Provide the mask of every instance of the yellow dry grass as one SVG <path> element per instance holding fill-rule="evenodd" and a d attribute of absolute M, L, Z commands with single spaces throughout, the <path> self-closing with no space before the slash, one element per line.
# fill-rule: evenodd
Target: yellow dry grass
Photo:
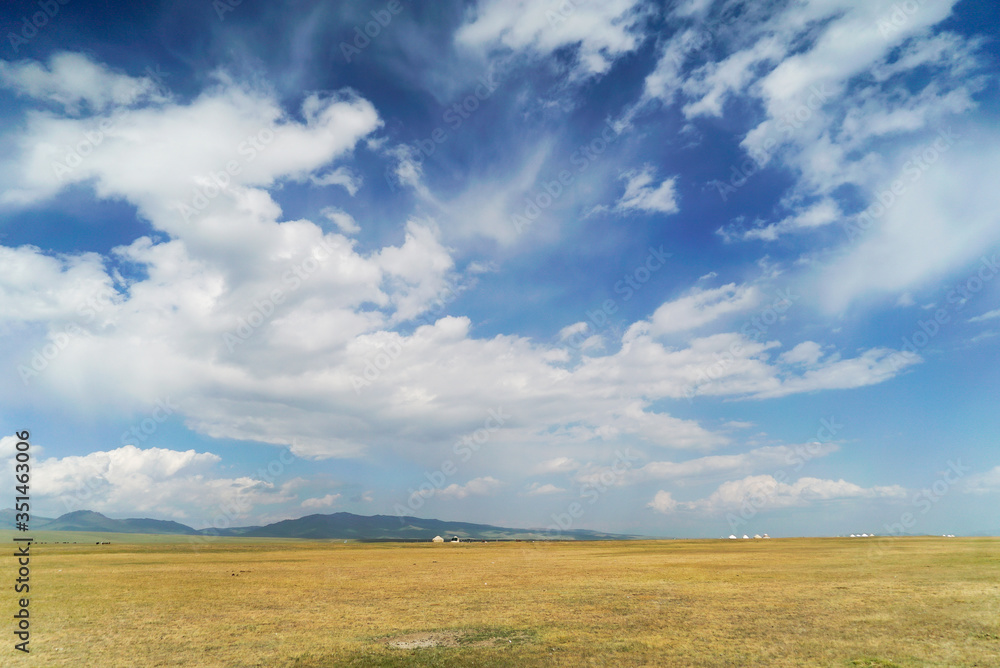
<path fill-rule="evenodd" d="M 376 544 L 266 540 L 216 540 L 193 547 L 185 538 L 102 536 L 112 545 L 93 545 L 94 537 L 81 535 L 77 544 L 32 546 L 31 657 L 13 651 L 10 631 L 0 664 L 54 666 L 795 666 L 1000 666 L 1000 539 L 928 538 L 558 543 Z M 3 615 L 10 626 L 16 595 L 4 584 Z M 9 558 L 2 577 L 13 583 Z M 10 531 L 0 535 L 10 545 Z"/>

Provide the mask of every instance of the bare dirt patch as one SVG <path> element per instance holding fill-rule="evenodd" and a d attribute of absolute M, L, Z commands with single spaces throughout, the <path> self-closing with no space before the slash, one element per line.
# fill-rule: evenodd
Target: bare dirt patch
<path fill-rule="evenodd" d="M 459 632 L 435 632 L 433 633 L 414 633 L 395 637 L 385 642 L 388 647 L 399 649 L 420 649 L 438 647 L 458 647 Z"/>
<path fill-rule="evenodd" d="M 421 649 L 443 647 L 494 647 L 528 642 L 532 639 L 530 633 L 501 629 L 481 630 L 419 632 L 395 636 L 384 641 L 386 646 L 396 649 Z"/>

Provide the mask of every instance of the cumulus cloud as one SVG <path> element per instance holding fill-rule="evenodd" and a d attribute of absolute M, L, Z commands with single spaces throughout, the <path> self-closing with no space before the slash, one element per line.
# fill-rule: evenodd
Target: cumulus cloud
<path fill-rule="evenodd" d="M 160 448 L 142 449 L 128 445 L 113 450 L 93 452 L 87 455 L 38 460 L 35 465 L 32 490 L 40 502 L 63 512 L 85 509 L 117 513 L 123 512 L 148 513 L 209 525 L 216 514 L 232 519 L 246 516 L 257 505 L 286 501 L 290 498 L 271 483 L 249 477 L 225 478 L 214 475 L 214 468 L 222 459 L 210 452 L 178 451 Z"/>
<path fill-rule="evenodd" d="M 16 446 L 20 439 L 13 435 L 11 436 L 4 436 L 0 437 L 0 458 L 8 462 L 12 473 L 14 469 L 15 457 L 18 451 Z M 44 452 L 44 448 L 36 443 L 32 442 L 29 438 L 30 450 L 31 456 L 37 458 L 40 454 Z"/>
<path fill-rule="evenodd" d="M 693 330 L 755 307 L 761 299 L 760 288 L 746 284 L 696 290 L 665 304 L 614 342 L 606 332 L 571 358 L 561 348 L 513 334 L 478 337 L 468 316 L 437 317 L 432 310 L 443 291 L 460 282 L 453 250 L 443 242 L 436 220 L 408 219 L 396 241 L 362 251 L 349 236 L 362 225 L 340 209 L 322 211 L 339 229 L 330 233 L 308 219 L 287 220 L 269 192 L 283 180 L 306 182 L 349 154 L 381 124 L 372 104 L 350 92 L 308 96 L 297 119 L 285 113 L 273 95 L 223 78 L 188 102 L 138 106 L 117 119 L 99 146 L 60 181 L 53 177 L 51 162 L 64 157 L 51 147 L 77 141 L 87 126 L 111 114 L 94 111 L 89 118 L 35 117 L 3 167 L 13 175 L 0 198 L 22 204 L 50 197 L 69 184 L 91 184 L 99 198 L 121 198 L 135 205 L 156 231 L 103 254 L 56 255 L 34 247 L 0 247 L 0 323 L 25 328 L 22 347 L 0 351 L 10 368 L 29 367 L 31 346 L 42 347 L 69 321 L 84 331 L 19 388 L 0 387 L 2 401 L 24 406 L 44 395 L 86 412 L 118 415 L 146 411 L 164 396 L 175 397 L 176 413 L 189 429 L 211 437 L 287 446 L 303 458 L 354 457 L 390 452 L 407 456 L 481 428 L 487 407 L 501 406 L 514 417 L 490 438 L 523 453 L 526 467 L 553 460 L 552 448 L 615 443 L 684 449 L 708 449 L 728 444 L 729 437 L 657 406 L 659 400 L 704 395 L 759 398 L 882 382 L 919 360 L 887 361 L 893 351 L 872 349 L 854 358 L 798 358 L 770 359 L 779 342 L 758 342 L 736 333 L 696 337 L 677 348 L 655 340 L 663 334 Z M 238 163 L 227 188 L 205 189 L 230 161 Z M 562 337 L 585 332 L 580 323 L 565 325 Z M 481 477 L 470 493 L 492 480 Z"/>
<path fill-rule="evenodd" d="M 673 497 L 671 493 L 660 489 L 656 494 L 651 502 L 647 506 L 660 513 L 667 514 L 671 513 L 678 507 L 678 503 Z"/>
<path fill-rule="evenodd" d="M 896 499 L 906 498 L 907 491 L 899 485 L 864 487 L 842 480 L 832 480 L 809 477 L 803 477 L 791 483 L 780 482 L 770 475 L 757 475 L 723 483 L 715 492 L 705 498 L 687 502 L 675 502 L 667 492 L 659 492 L 649 505 L 659 512 L 668 513 L 681 509 L 712 513 L 739 510 L 747 504 L 762 510 L 801 506 L 820 502 L 862 498 L 871 499 L 875 498 Z"/>

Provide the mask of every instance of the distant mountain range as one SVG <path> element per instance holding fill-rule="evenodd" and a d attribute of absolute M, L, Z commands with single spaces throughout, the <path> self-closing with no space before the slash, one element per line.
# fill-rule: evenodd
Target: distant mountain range
<path fill-rule="evenodd" d="M 438 535 L 448 539 L 456 536 L 464 540 L 501 540 L 550 539 L 573 540 L 616 540 L 638 538 L 632 536 L 584 530 L 550 532 L 540 529 L 520 529 L 470 523 L 385 515 L 363 516 L 345 512 L 309 515 L 298 519 L 281 521 L 263 526 L 253 526 L 222 529 L 196 529 L 177 522 L 152 519 L 113 519 L 94 511 L 82 510 L 65 514 L 55 519 L 32 516 L 30 525 L 33 530 L 160 534 L 357 540 L 361 541 L 428 540 Z M 14 510 L 0 510 L 0 526 L 11 529 L 14 525 L 15 514 Z"/>

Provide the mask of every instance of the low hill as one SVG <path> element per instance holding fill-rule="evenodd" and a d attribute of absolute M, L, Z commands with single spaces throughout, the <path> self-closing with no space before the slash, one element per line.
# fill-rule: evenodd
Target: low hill
<path fill-rule="evenodd" d="M 292 520 L 278 522 L 239 535 L 261 537 L 313 538 L 370 540 L 428 540 L 437 534 L 447 538 L 455 536 L 465 539 L 493 540 L 534 539 L 604 540 L 632 538 L 628 536 L 582 530 L 566 531 L 555 534 L 538 529 L 522 529 L 501 527 L 490 525 L 419 518 L 410 516 L 394 516 L 386 515 L 364 516 L 344 512 L 329 514 L 315 514 Z"/>
<path fill-rule="evenodd" d="M 199 533 L 193 528 L 177 522 L 145 518 L 120 520 L 109 518 L 100 513 L 84 510 L 68 513 L 46 523 L 34 527 L 39 529 L 65 531 L 95 531 L 113 533 L 172 534 L 195 535 Z"/>
<path fill-rule="evenodd" d="M 269 525 L 199 530 L 177 522 L 152 519 L 113 519 L 95 511 L 81 510 L 63 515 L 55 519 L 32 517 L 31 528 L 58 531 L 229 536 L 269 538 L 329 539 L 368 541 L 424 541 L 438 535 L 451 539 L 454 535 L 464 540 L 509 540 L 522 539 L 601 540 L 627 539 L 636 537 L 583 530 L 575 530 L 551 533 L 541 529 L 521 529 L 462 522 L 455 522 L 406 516 L 402 517 L 386 515 L 364 516 L 345 512 L 309 515 L 301 518 L 281 521 Z M 12 529 L 14 520 L 13 511 L 3 510 L 0 519 Z"/>

